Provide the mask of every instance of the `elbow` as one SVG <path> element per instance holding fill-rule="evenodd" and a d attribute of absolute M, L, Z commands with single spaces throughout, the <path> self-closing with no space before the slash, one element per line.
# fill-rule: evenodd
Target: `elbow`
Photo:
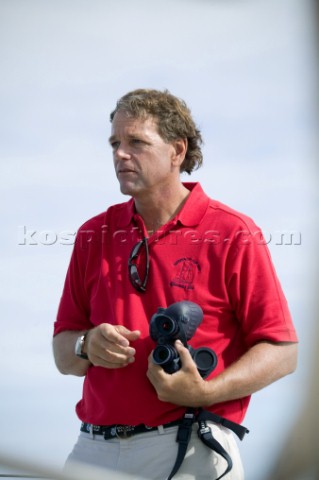
<path fill-rule="evenodd" d="M 58 371 L 63 375 L 69 375 L 70 373 L 69 369 L 64 365 L 59 364 L 57 361 L 55 363 Z"/>
<path fill-rule="evenodd" d="M 292 374 L 296 371 L 298 363 L 298 345 L 299 344 L 295 343 L 289 345 L 289 351 L 288 349 L 285 365 L 286 363 L 286 375 Z"/>
<path fill-rule="evenodd" d="M 291 368 L 289 373 L 291 374 L 295 372 L 297 368 L 298 362 L 298 356 L 297 354 L 292 362 L 291 367 Z"/>
<path fill-rule="evenodd" d="M 83 360 L 82 361 L 76 358 L 76 360 L 72 362 L 68 362 L 64 359 L 61 359 L 57 357 L 59 356 L 55 356 L 54 361 L 55 359 L 55 364 L 58 371 L 63 375 L 72 375 L 80 377 L 82 377 L 86 375 L 88 367 L 88 362 L 87 362 Z"/>
<path fill-rule="evenodd" d="M 56 361 L 56 366 L 59 372 L 63 375 L 71 375 L 80 377 L 84 377 L 86 375 L 88 367 L 87 366 L 85 362 L 85 365 L 82 365 L 77 362 L 76 364 L 68 365 L 64 364 L 60 364 Z"/>
<path fill-rule="evenodd" d="M 69 374 L 69 370 L 65 364 L 65 363 L 59 361 L 59 359 L 55 357 L 55 359 L 54 357 L 56 367 L 60 374 L 61 373 L 63 375 L 67 375 Z"/>

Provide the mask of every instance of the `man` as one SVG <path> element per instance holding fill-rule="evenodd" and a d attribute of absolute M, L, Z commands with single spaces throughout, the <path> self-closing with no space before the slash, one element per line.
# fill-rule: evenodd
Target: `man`
<path fill-rule="evenodd" d="M 53 346 L 56 364 L 61 373 L 85 376 L 83 397 L 75 409 L 82 423 L 80 437 L 67 463 L 81 461 L 131 474 L 137 478 L 164 479 L 172 476 L 176 458 L 180 457 L 174 478 L 192 479 L 243 478 L 242 465 L 231 429 L 244 418 L 251 394 L 293 371 L 296 365 L 297 340 L 286 302 L 260 231 L 251 219 L 206 196 L 198 183 L 181 183 L 180 172 L 190 173 L 202 163 L 201 136 L 185 103 L 168 92 L 141 89 L 129 93 L 120 99 L 111 115 L 112 130 L 110 138 L 115 170 L 122 193 L 131 197 L 129 201 L 112 207 L 85 223 L 79 230 L 67 275 L 55 326 Z M 206 379 L 202 377 L 190 352 L 179 338 L 174 345 L 182 366 L 173 374 L 153 362 L 152 352 L 157 344 L 150 336 L 150 320 L 160 307 L 167 308 L 175 302 L 193 302 L 203 310 L 203 320 L 188 343 L 194 348 L 207 347 L 217 354 L 217 366 Z M 196 415 L 206 412 L 199 435 L 188 435 L 191 429 L 197 429 Z"/>

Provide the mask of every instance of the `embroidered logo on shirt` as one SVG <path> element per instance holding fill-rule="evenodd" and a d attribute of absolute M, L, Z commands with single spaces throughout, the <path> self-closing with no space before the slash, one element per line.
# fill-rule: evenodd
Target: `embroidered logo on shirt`
<path fill-rule="evenodd" d="M 174 276 L 171 282 L 170 281 L 170 286 L 174 286 L 182 288 L 186 290 L 194 289 L 194 279 L 197 271 L 200 271 L 200 267 L 199 263 L 195 260 L 189 257 L 186 257 L 176 260 L 174 264 L 175 269 Z"/>

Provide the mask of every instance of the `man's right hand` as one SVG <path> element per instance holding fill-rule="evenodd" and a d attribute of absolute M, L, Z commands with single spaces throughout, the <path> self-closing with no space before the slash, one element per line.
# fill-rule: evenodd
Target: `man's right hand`
<path fill-rule="evenodd" d="M 136 350 L 130 346 L 130 342 L 137 340 L 141 334 L 138 330 L 132 331 L 129 330 L 123 326 L 104 323 L 90 330 L 87 334 L 83 350 L 87 354 L 90 361 L 94 366 L 100 366 L 106 368 L 122 368 L 134 362 Z"/>
<path fill-rule="evenodd" d="M 88 356 L 89 361 L 75 356 L 75 346 L 77 338 L 86 331 L 63 331 L 57 334 L 53 339 L 53 351 L 56 365 L 59 371 L 63 374 L 69 374 L 78 376 L 82 376 L 86 375 L 88 369 L 92 364 L 96 366 L 101 366 L 105 368 L 122 368 L 133 362 L 135 357 L 135 349 L 130 346 L 130 342 L 137 340 L 140 336 L 140 331 L 130 331 L 123 326 L 104 323 L 88 331 L 85 341 L 83 350 Z"/>

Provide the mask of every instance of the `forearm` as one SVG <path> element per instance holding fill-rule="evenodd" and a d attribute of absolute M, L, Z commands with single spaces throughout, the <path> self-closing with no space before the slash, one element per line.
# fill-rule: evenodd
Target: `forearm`
<path fill-rule="evenodd" d="M 53 339 L 53 350 L 55 362 L 58 369 L 62 374 L 69 374 L 79 376 L 83 376 L 85 375 L 90 364 L 91 363 L 87 360 L 80 358 L 75 355 L 75 345 L 77 338 L 85 331 L 65 331 L 56 335 Z"/>
<path fill-rule="evenodd" d="M 155 365 L 150 354 L 147 375 L 154 387 L 160 400 L 188 407 L 206 407 L 219 403 L 241 398 L 248 396 L 288 374 L 293 372 L 296 366 L 297 354 L 297 345 L 292 343 L 279 343 L 261 342 L 255 345 L 233 364 L 228 367 L 220 374 L 208 381 L 201 378 L 189 352 L 178 340 L 175 344 L 181 359 L 182 368 L 173 374 L 166 373 L 159 365 Z"/>
<path fill-rule="evenodd" d="M 254 346 L 237 361 L 216 377 L 209 381 L 205 382 L 204 399 L 203 407 L 218 403 L 245 397 L 252 394 L 283 377 L 293 372 L 296 368 L 297 356 L 297 344 L 293 343 L 280 343 L 260 342 Z"/>

